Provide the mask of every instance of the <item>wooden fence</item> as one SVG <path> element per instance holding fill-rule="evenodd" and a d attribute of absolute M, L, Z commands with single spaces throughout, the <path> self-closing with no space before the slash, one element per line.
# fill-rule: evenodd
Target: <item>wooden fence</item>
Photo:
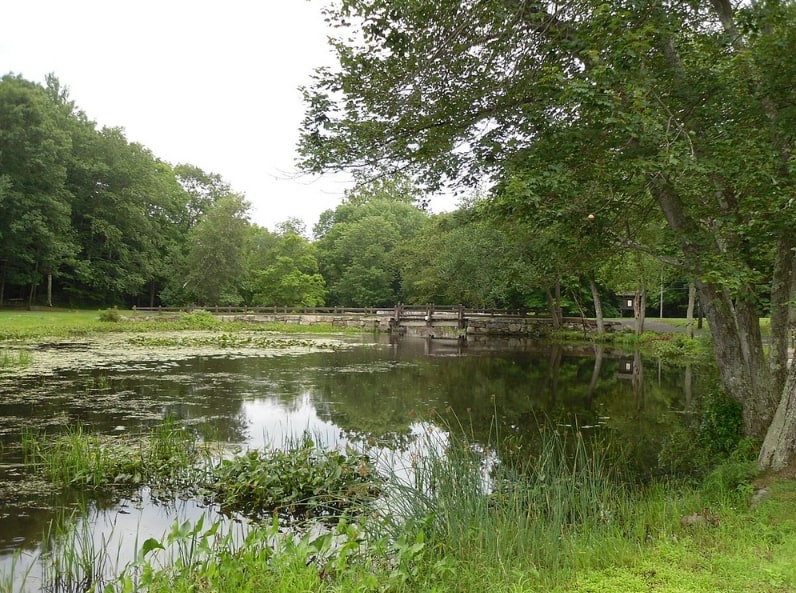
<path fill-rule="evenodd" d="M 431 304 L 419 306 L 398 304 L 391 308 L 383 307 L 364 307 L 360 308 L 344 307 L 314 307 L 292 306 L 240 307 L 220 305 L 212 306 L 168 307 L 132 307 L 135 312 L 156 313 L 173 313 L 199 311 L 205 311 L 215 314 L 281 314 L 312 315 L 316 314 L 341 315 L 371 315 L 388 316 L 394 319 L 433 318 L 495 317 L 536 317 L 539 311 L 528 309 L 497 309 L 467 308 L 463 306 L 443 306 Z"/>

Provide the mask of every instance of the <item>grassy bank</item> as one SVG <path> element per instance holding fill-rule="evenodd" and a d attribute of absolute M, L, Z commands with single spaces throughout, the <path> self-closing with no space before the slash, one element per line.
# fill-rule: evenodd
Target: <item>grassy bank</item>
<path fill-rule="evenodd" d="M 219 525 L 176 523 L 163 539 L 141 541 L 138 555 L 118 576 L 102 578 L 96 570 L 107 551 L 81 549 L 87 534 L 61 529 L 58 550 L 44 559 L 60 568 L 48 571 L 71 583 L 93 582 L 95 587 L 58 590 L 132 591 L 201 593 L 215 591 L 425 592 L 458 591 L 479 593 L 584 592 L 780 592 L 796 590 L 796 481 L 786 476 L 755 477 L 754 465 L 736 453 L 698 482 L 659 481 L 643 484 L 627 483 L 610 447 L 588 447 L 577 432 L 561 433 L 551 430 L 541 433 L 539 442 L 512 461 L 497 464 L 487 450 L 461 436 L 428 442 L 424 455 L 412 457 L 408 471 L 375 478 L 372 464 L 359 454 L 318 451 L 308 439 L 289 443 L 285 450 L 244 454 L 203 472 L 222 506 L 236 501 L 235 510 L 254 520 L 243 541 Z M 70 463 L 74 450 L 95 450 L 81 459 L 110 460 L 98 470 L 47 474 L 66 484 L 91 473 L 93 482 L 115 487 L 119 470 L 111 456 L 95 453 L 110 446 L 87 435 L 74 434 L 36 450 L 38 467 L 83 467 L 87 462 Z M 156 481 L 161 473 L 146 468 L 160 466 L 185 444 L 175 438 L 173 426 L 154 432 L 140 451 L 162 448 L 165 454 L 141 456 L 140 474 Z M 293 521 L 309 509 L 314 518 L 308 523 Z M 328 511 L 345 501 L 345 513 L 330 515 Z M 66 566 L 74 566 L 75 574 L 64 573 Z M 749 503 L 756 492 L 760 502 Z"/>
<path fill-rule="evenodd" d="M 153 592 L 263 591 L 462 592 L 640 592 L 782 592 L 796 589 L 796 568 L 791 560 L 796 552 L 796 488 L 791 480 L 770 483 L 768 499 L 750 508 L 747 495 L 735 486 L 719 491 L 712 487 L 689 488 L 657 483 L 631 492 L 612 486 L 605 490 L 591 477 L 570 466 L 579 485 L 537 489 L 533 498 L 517 493 L 502 501 L 491 501 L 487 495 L 478 499 L 455 478 L 448 498 L 421 516 L 412 516 L 390 537 L 379 530 L 384 524 L 344 525 L 329 536 L 277 537 L 276 528 L 268 525 L 251 533 L 244 547 L 235 547 L 223 541 L 190 564 L 169 560 L 159 569 L 146 570 L 156 563 L 156 554 L 114 585 L 120 591 L 145 575 L 146 590 Z M 454 477 L 462 467 L 441 466 L 434 469 L 440 476 Z M 598 487 L 585 495 L 580 488 Z"/>
<path fill-rule="evenodd" d="M 360 330 L 336 327 L 331 324 L 302 325 L 281 323 L 252 323 L 224 321 L 210 313 L 202 311 L 161 315 L 131 311 L 119 311 L 111 309 L 99 311 L 76 311 L 54 310 L 34 311 L 0 310 L 0 340 L 34 340 L 44 338 L 64 338 L 86 336 L 95 333 L 115 332 L 124 333 L 159 332 L 193 330 L 203 330 L 233 332 L 240 331 L 257 331 L 284 334 L 309 334 L 320 335 L 361 333 Z"/>

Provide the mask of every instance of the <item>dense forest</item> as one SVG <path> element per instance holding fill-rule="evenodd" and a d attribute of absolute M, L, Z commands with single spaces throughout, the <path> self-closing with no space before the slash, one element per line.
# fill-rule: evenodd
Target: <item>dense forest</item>
<path fill-rule="evenodd" d="M 173 165 L 158 158 L 145 147 L 127 140 L 121 128 L 99 128 L 70 98 L 68 92 L 53 75 L 42 85 L 8 74 L 0 82 L 0 304 L 7 306 L 51 305 L 60 306 L 305 305 L 390 306 L 398 302 L 561 310 L 573 314 L 594 314 L 593 287 L 609 313 L 618 314 L 616 293 L 651 292 L 650 305 L 659 310 L 661 293 L 667 311 L 683 314 L 688 295 L 688 281 L 678 269 L 628 247 L 622 227 L 613 241 L 582 243 L 596 223 L 581 215 L 573 229 L 545 220 L 540 228 L 508 222 L 496 214 L 487 198 L 471 192 L 455 212 L 430 214 L 428 197 L 409 178 L 399 175 L 377 177 L 350 190 L 337 208 L 324 212 L 310 232 L 299 219 L 286 220 L 271 231 L 249 222 L 249 203 L 219 175 L 188 164 Z M 643 232 L 658 239 L 663 250 L 667 239 L 659 220 L 645 222 Z"/>

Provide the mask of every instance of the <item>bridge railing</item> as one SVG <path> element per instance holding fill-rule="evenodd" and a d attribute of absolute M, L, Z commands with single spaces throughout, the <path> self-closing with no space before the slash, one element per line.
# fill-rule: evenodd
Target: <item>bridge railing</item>
<path fill-rule="evenodd" d="M 343 307 L 315 307 L 293 306 L 233 306 L 220 305 L 216 306 L 151 307 L 132 307 L 132 311 L 151 313 L 178 313 L 182 312 L 189 313 L 195 311 L 205 311 L 216 314 L 231 314 L 235 313 L 248 314 L 371 314 L 387 314 L 393 312 L 390 308 L 366 307 L 361 308 Z"/>
<path fill-rule="evenodd" d="M 216 314 L 305 314 L 368 315 L 390 316 L 396 319 L 413 318 L 499 317 L 517 317 L 522 318 L 540 316 L 537 309 L 501 309 L 469 308 L 459 305 L 407 305 L 399 304 L 392 307 L 340 307 L 270 306 L 228 306 L 224 305 L 169 307 L 133 307 L 133 311 L 145 313 L 187 313 L 195 311 L 205 311 Z"/>

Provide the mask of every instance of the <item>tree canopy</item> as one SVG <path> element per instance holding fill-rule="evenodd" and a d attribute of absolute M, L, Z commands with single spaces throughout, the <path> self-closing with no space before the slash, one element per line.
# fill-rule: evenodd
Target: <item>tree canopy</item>
<path fill-rule="evenodd" d="M 433 188 L 451 181 L 474 184 L 489 178 L 494 184 L 493 201 L 504 220 L 552 217 L 560 223 L 592 217 L 606 239 L 627 228 L 624 240 L 652 253 L 658 249 L 632 230 L 653 217 L 667 223 L 676 261 L 684 275 L 694 279 L 715 337 L 716 354 L 726 389 L 743 404 L 747 432 L 766 437 L 760 464 L 780 466 L 796 446 L 796 371 L 786 372 L 787 312 L 794 262 L 795 205 L 793 148 L 796 89 L 796 4 L 774 0 L 758 2 L 647 0 L 640 3 L 576 1 L 562 4 L 522 0 L 420 0 L 410 3 L 393 0 L 344 0 L 328 9 L 327 18 L 341 32 L 332 43 L 338 58 L 337 67 L 319 69 L 312 85 L 304 90 L 307 111 L 300 143 L 303 167 L 309 170 L 409 171 Z M 763 285 L 771 299 L 772 339 L 769 357 L 764 351 L 758 323 Z"/>

